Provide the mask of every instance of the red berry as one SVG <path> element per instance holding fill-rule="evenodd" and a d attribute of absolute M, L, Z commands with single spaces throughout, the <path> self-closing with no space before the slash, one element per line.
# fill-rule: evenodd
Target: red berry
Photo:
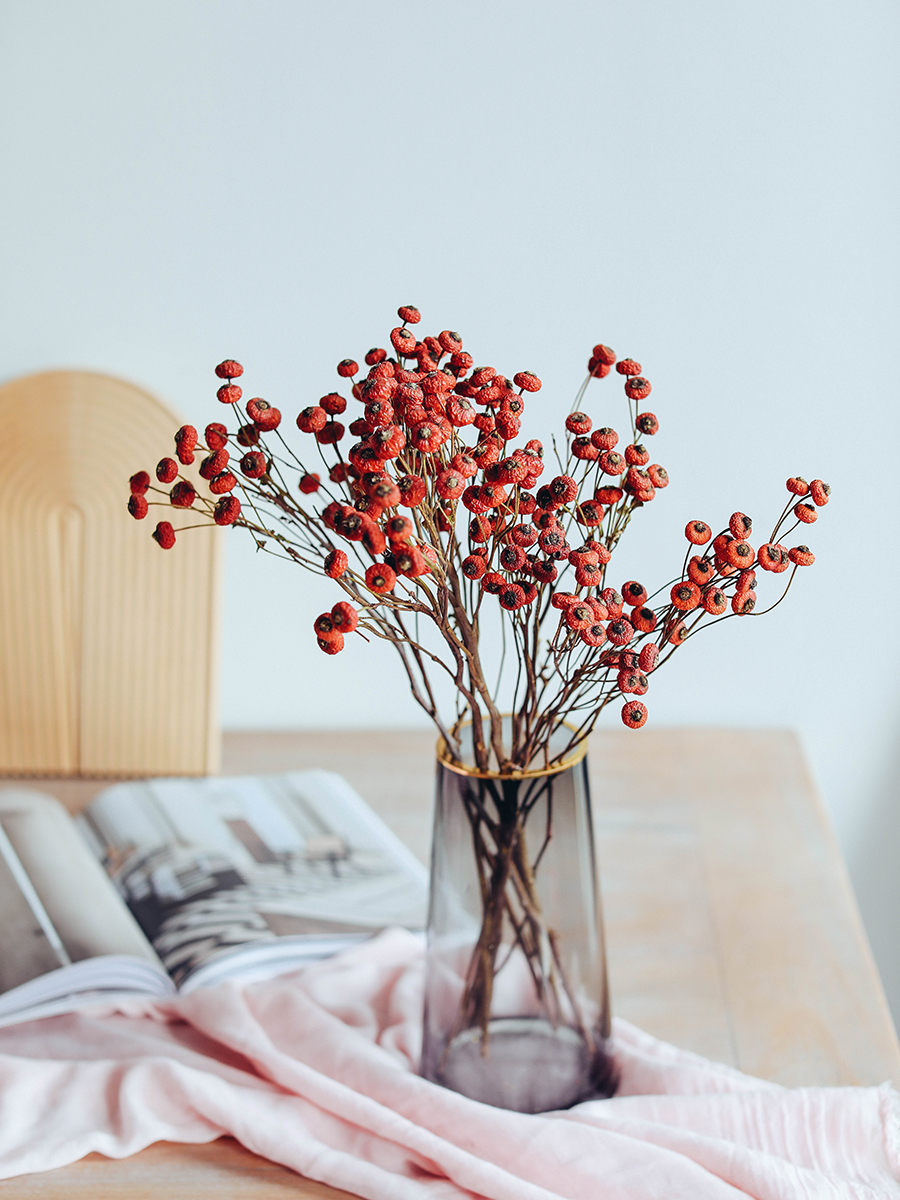
<path fill-rule="evenodd" d="M 332 550 L 326 557 L 323 564 L 325 574 L 332 578 L 338 578 L 346 571 L 348 564 L 348 558 L 346 553 L 341 550 Z"/>
<path fill-rule="evenodd" d="M 695 545 L 703 545 L 707 543 L 712 536 L 710 527 L 705 523 L 701 521 L 691 521 L 685 528 L 685 536 L 689 542 Z"/>
<path fill-rule="evenodd" d="M 746 591 L 739 591 L 732 597 L 731 606 L 734 613 L 738 615 L 746 615 L 753 611 L 756 603 L 756 594 L 751 590 Z"/>
<path fill-rule="evenodd" d="M 667 640 L 670 644 L 679 645 L 687 638 L 688 631 L 683 621 L 679 620 L 675 624 L 669 633 Z"/>
<path fill-rule="evenodd" d="M 520 418 L 508 411 L 500 411 L 495 418 L 496 429 L 502 436 L 505 441 L 510 441 L 517 437 L 521 428 L 521 423 Z"/>
<path fill-rule="evenodd" d="M 499 565 L 504 571 L 511 572 L 517 572 L 521 570 L 525 563 L 526 559 L 526 553 L 524 549 L 513 544 L 507 544 L 501 550 L 499 556 Z"/>
<path fill-rule="evenodd" d="M 675 608 L 685 612 L 693 610 L 699 605 L 701 597 L 700 589 L 694 582 L 683 581 L 672 587 L 670 594 L 672 603 Z"/>
<path fill-rule="evenodd" d="M 655 613 L 652 609 L 645 607 L 636 607 L 631 610 L 629 620 L 637 631 L 646 633 L 653 632 L 657 624 L 657 618 Z"/>
<path fill-rule="evenodd" d="M 445 330 L 438 336 L 438 341 L 442 349 L 448 353 L 452 354 L 460 352 L 463 344 L 460 334 L 453 331 Z"/>
<path fill-rule="evenodd" d="M 216 394 L 219 401 L 224 404 L 235 404 L 242 398 L 242 389 L 237 385 L 223 385 L 218 389 Z"/>
<path fill-rule="evenodd" d="M 786 484 L 788 491 L 799 496 L 804 496 L 810 491 L 809 484 L 801 477 L 792 477 L 787 480 Z"/>
<path fill-rule="evenodd" d="M 319 615 L 314 621 L 313 627 L 318 637 L 327 640 L 334 638 L 340 632 L 335 623 L 333 615 L 330 611 Z"/>
<path fill-rule="evenodd" d="M 828 501 L 831 489 L 829 485 L 818 479 L 814 479 L 810 484 L 810 494 L 816 506 L 822 506 L 828 503 Z"/>
<path fill-rule="evenodd" d="M 344 359 L 337 365 L 337 372 L 339 376 L 346 378 L 355 376 L 359 370 L 358 364 L 353 359 Z"/>
<path fill-rule="evenodd" d="M 455 500 L 459 498 L 467 487 L 464 477 L 458 472 L 452 468 L 448 468 L 438 474 L 435 480 L 435 490 L 442 499 Z"/>
<path fill-rule="evenodd" d="M 623 723 L 628 727 L 634 729 L 640 728 L 646 723 L 648 711 L 645 705 L 639 701 L 630 701 L 623 706 L 621 713 Z"/>
<path fill-rule="evenodd" d="M 372 348 L 367 353 L 365 357 L 365 361 L 368 366 L 374 366 L 382 362 L 387 358 L 387 354 L 385 350 L 381 348 Z"/>
<path fill-rule="evenodd" d="M 579 436 L 574 439 L 572 443 L 572 455 L 577 459 L 583 461 L 596 461 L 599 457 L 600 452 L 593 444 L 588 436 Z"/>
<path fill-rule="evenodd" d="M 144 495 L 148 490 L 150 483 L 150 475 L 145 471 L 139 471 L 130 477 L 130 485 L 131 493 L 137 495 Z"/>
<path fill-rule="evenodd" d="M 149 507 L 144 495 L 139 493 L 132 493 L 128 501 L 127 507 L 130 514 L 135 520 L 143 520 L 147 515 Z"/>
<path fill-rule="evenodd" d="M 616 371 L 622 375 L 631 376 L 640 376 L 642 368 L 640 364 L 634 360 L 627 358 L 619 361 L 616 365 Z"/>
<path fill-rule="evenodd" d="M 625 447 L 625 460 L 629 465 L 643 467 L 649 462 L 649 453 L 641 444 L 633 444 Z"/>
<path fill-rule="evenodd" d="M 652 484 L 657 488 L 665 488 L 669 482 L 669 478 L 666 469 L 658 464 L 651 464 L 647 469 Z"/>
<path fill-rule="evenodd" d="M 624 597 L 613 588 L 609 587 L 601 591 L 599 599 L 607 608 L 609 616 L 614 619 L 621 616 L 624 608 Z"/>
<path fill-rule="evenodd" d="M 646 682 L 641 672 L 633 667 L 624 667 L 618 671 L 617 682 L 617 687 L 620 692 L 627 693 L 636 693 L 641 691 L 643 686 Z"/>
<path fill-rule="evenodd" d="M 440 425 L 427 420 L 413 426 L 410 431 L 410 444 L 416 449 L 425 453 L 433 453 L 448 439 Z"/>
<path fill-rule="evenodd" d="M 605 515 L 603 507 L 594 500 L 588 500 L 576 506 L 574 513 L 575 518 L 578 523 L 590 528 L 595 527 L 601 524 Z"/>
<path fill-rule="evenodd" d="M 404 323 L 409 324 L 415 324 L 419 323 L 421 319 L 421 315 L 418 309 L 413 306 L 407 305 L 401 307 L 397 310 L 397 314 Z"/>
<path fill-rule="evenodd" d="M 306 494 L 313 494 L 319 489 L 321 481 L 320 476 L 316 473 L 308 473 L 303 475 L 299 482 L 298 486 L 301 493 Z"/>
<path fill-rule="evenodd" d="M 648 436 L 653 436 L 659 431 L 659 423 L 657 417 L 651 412 L 646 412 L 638 415 L 636 419 L 636 427 L 642 433 Z"/>
<path fill-rule="evenodd" d="M 258 451 L 251 451 L 244 455 L 240 462 L 240 468 L 242 472 L 246 477 L 255 479 L 259 478 L 266 473 L 267 465 L 265 455 Z"/>
<path fill-rule="evenodd" d="M 542 388 L 542 381 L 533 373 L 529 371 L 515 373 L 513 381 L 515 386 L 525 391 L 532 392 L 536 392 Z"/>
<path fill-rule="evenodd" d="M 589 433 L 592 427 L 592 420 L 588 415 L 582 412 L 573 412 L 566 417 L 565 426 L 568 431 L 575 434 L 584 435 Z"/>
<path fill-rule="evenodd" d="M 214 510 L 214 520 L 217 525 L 224 526 L 233 524 L 240 517 L 241 507 L 240 500 L 232 494 L 221 498 L 217 503 Z"/>
<path fill-rule="evenodd" d="M 332 420 L 328 422 L 320 429 L 315 434 L 317 440 L 320 444 L 327 445 L 332 445 L 337 443 L 343 439 L 345 431 L 344 425 L 340 422 Z"/>
<path fill-rule="evenodd" d="M 788 555 L 790 561 L 796 565 L 808 566 L 814 564 L 815 556 L 806 545 L 800 545 L 789 550 Z"/>
<path fill-rule="evenodd" d="M 457 428 L 462 428 L 474 423 L 478 419 L 478 415 L 467 399 L 452 397 L 448 400 L 446 408 L 447 416 L 453 426 Z"/>
<path fill-rule="evenodd" d="M 302 432 L 315 433 L 323 429 L 327 421 L 327 414 L 321 406 L 308 406 L 297 416 L 296 421 L 297 426 Z"/>
<path fill-rule="evenodd" d="M 182 481 L 175 484 L 170 493 L 170 502 L 174 507 L 188 508 L 192 506 L 196 497 L 196 492 L 194 487 L 190 482 Z"/>
<path fill-rule="evenodd" d="M 741 571 L 736 587 L 737 592 L 753 590 L 756 586 L 757 578 L 756 571 L 751 569 Z"/>
<path fill-rule="evenodd" d="M 516 545 L 526 549 L 532 546 L 538 539 L 539 535 L 537 529 L 532 525 L 521 523 L 512 527 L 506 536 L 509 541 Z"/>
<path fill-rule="evenodd" d="M 237 479 L 231 471 L 223 471 L 216 475 L 209 483 L 211 493 L 215 495 L 221 495 L 229 492 L 233 490 L 237 483 Z"/>
<path fill-rule="evenodd" d="M 614 350 L 603 344 L 596 344 L 593 349 L 593 356 L 600 363 L 608 367 L 614 365 L 616 361 L 616 356 Z"/>
<path fill-rule="evenodd" d="M 659 649 L 654 643 L 649 643 L 640 650 L 638 662 L 640 668 L 645 674 L 651 672 L 654 668 L 659 657 Z"/>
<path fill-rule="evenodd" d="M 203 479 L 211 480 L 226 468 L 230 457 L 229 452 L 225 449 L 220 449 L 206 456 L 202 462 L 199 471 L 200 475 Z"/>
<path fill-rule="evenodd" d="M 634 628 L 628 620 L 623 617 L 620 617 L 610 622 L 607 628 L 607 634 L 608 638 L 614 645 L 621 646 L 628 644 L 634 636 Z"/>
<path fill-rule="evenodd" d="M 174 529 L 170 522 L 166 521 L 160 521 L 153 532 L 152 536 L 163 549 L 170 549 L 175 543 L 176 539 Z"/>
<path fill-rule="evenodd" d="M 228 436 L 227 428 L 221 423 L 215 422 L 207 425 L 204 432 L 205 441 L 207 446 L 210 451 L 214 451 L 224 449 L 227 444 Z"/>
<path fill-rule="evenodd" d="M 427 486 L 424 479 L 415 475 L 406 475 L 397 480 L 397 486 L 401 494 L 400 504 L 405 507 L 414 508 L 423 501 L 427 493 Z"/>
<path fill-rule="evenodd" d="M 609 374 L 610 366 L 602 362 L 594 356 L 588 361 L 587 370 L 591 376 L 597 378 L 603 378 Z"/>
<path fill-rule="evenodd" d="M 745 514 L 740 512 L 736 512 L 730 517 L 729 524 L 729 528 L 733 537 L 737 539 L 745 539 L 749 537 L 752 530 L 752 520 Z"/>
<path fill-rule="evenodd" d="M 728 544 L 725 550 L 725 558 L 730 565 L 741 569 L 748 569 L 757 557 L 755 551 L 749 543 L 734 538 Z"/>
<path fill-rule="evenodd" d="M 193 460 L 193 452 L 198 442 L 198 434 L 196 428 L 190 425 L 183 425 L 174 436 L 177 458 L 185 465 L 189 465 Z"/>
<path fill-rule="evenodd" d="M 330 655 L 334 655 L 342 651 L 344 647 L 344 639 L 342 634 L 336 632 L 330 639 L 317 638 L 317 645 L 323 652 Z"/>
<path fill-rule="evenodd" d="M 577 600 L 573 603 L 568 605 L 563 611 L 563 620 L 568 628 L 579 632 L 588 628 L 597 623 L 597 617 L 592 607 L 584 600 Z"/>
<path fill-rule="evenodd" d="M 397 579 L 396 573 L 389 565 L 376 563 L 367 568 L 365 575 L 366 584 L 373 593 L 384 594 L 393 590 Z"/>
<path fill-rule="evenodd" d="M 247 405 L 247 414 L 258 428 L 266 432 L 274 430 L 281 422 L 281 412 L 262 398 L 257 397 L 249 401 Z"/>
<path fill-rule="evenodd" d="M 644 604 L 647 599 L 647 592 L 643 585 L 636 581 L 627 581 L 622 588 L 622 592 L 623 598 L 626 604 L 640 606 Z"/>
<path fill-rule="evenodd" d="M 517 584 L 505 583 L 499 594 L 499 603 L 506 611 L 514 611 L 524 606 L 526 602 L 526 594 L 523 588 Z"/>
<path fill-rule="evenodd" d="M 551 495 L 556 505 L 561 507 L 574 501 L 578 493 L 578 486 L 573 478 L 567 475 L 562 475 L 554 478 L 548 486 Z"/>
<path fill-rule="evenodd" d="M 357 628 L 359 620 L 359 614 L 352 604 L 346 601 L 340 601 L 333 606 L 331 613 L 334 628 L 344 633 L 352 632 Z"/>
<path fill-rule="evenodd" d="M 599 466 L 603 473 L 613 476 L 619 476 L 625 471 L 626 467 L 625 458 L 613 450 L 604 450 L 599 457 Z"/>
<path fill-rule="evenodd" d="M 324 411 L 330 415 L 339 415 L 345 411 L 347 406 L 347 402 L 345 398 L 336 393 L 330 393 L 320 398 L 319 405 Z"/>
<path fill-rule="evenodd" d="M 156 467 L 156 476 L 159 481 L 167 484 L 172 482 L 177 478 L 178 472 L 178 465 L 174 459 L 166 457 L 159 461 Z"/>
<path fill-rule="evenodd" d="M 561 611 L 565 610 L 571 605 L 577 602 L 579 599 L 576 595 L 569 593 L 555 592 L 551 598 L 551 606 Z"/>
<path fill-rule="evenodd" d="M 398 573 L 411 578 L 415 578 L 425 573 L 428 569 L 422 550 L 417 546 L 408 546 L 394 554 L 395 569 Z"/>
<path fill-rule="evenodd" d="M 645 399 L 650 393 L 652 389 L 648 380 L 639 375 L 628 379 L 625 384 L 625 390 L 626 394 L 630 399 L 639 400 Z"/>
<path fill-rule="evenodd" d="M 600 503 L 606 505 L 613 505 L 617 503 L 621 500 L 624 494 L 622 489 L 614 486 L 603 486 L 595 489 L 594 499 Z"/>
<path fill-rule="evenodd" d="M 713 588 L 703 593 L 702 606 L 707 613 L 715 616 L 720 615 L 725 612 L 727 605 L 727 598 L 724 592 L 718 588 Z"/>
<path fill-rule="evenodd" d="M 617 445 L 619 438 L 615 430 L 609 427 L 602 427 L 593 431 L 591 438 L 592 444 L 600 450 L 605 451 L 612 450 Z"/>
<path fill-rule="evenodd" d="M 591 647 L 597 647 L 603 644 L 606 640 L 606 629 L 601 623 L 597 622 L 580 631 L 580 640 Z"/>
<path fill-rule="evenodd" d="M 688 575 L 691 581 L 701 587 L 710 581 L 715 573 L 715 566 L 712 558 L 708 557 L 692 556 L 688 564 Z"/>
<path fill-rule="evenodd" d="M 817 519 L 817 514 L 815 508 L 810 504 L 801 502 L 796 505 L 793 510 L 795 515 L 801 521 L 805 523 L 814 523 Z"/>
<path fill-rule="evenodd" d="M 223 360 L 215 369 L 215 373 L 219 378 L 228 379 L 239 377 L 243 374 L 243 366 L 234 360 Z"/>
<path fill-rule="evenodd" d="M 415 336 L 411 334 L 408 330 L 402 327 L 397 327 L 391 331 L 390 338 L 391 343 L 397 353 L 404 357 L 409 357 L 413 355 L 417 344 Z"/>

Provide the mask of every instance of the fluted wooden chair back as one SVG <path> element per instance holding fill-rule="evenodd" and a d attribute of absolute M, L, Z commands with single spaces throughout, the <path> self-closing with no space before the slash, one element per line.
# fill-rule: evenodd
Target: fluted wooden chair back
<path fill-rule="evenodd" d="M 151 508 L 147 519 L 135 522 L 126 511 L 129 475 L 173 453 L 178 417 L 152 395 L 123 380 L 83 371 L 56 371 L 23 377 L 0 387 L 0 774 L 126 775 L 201 774 L 218 769 L 217 678 L 220 544 L 213 529 L 194 529 L 170 551 L 162 551 L 150 538 L 156 522 L 176 510 Z"/>

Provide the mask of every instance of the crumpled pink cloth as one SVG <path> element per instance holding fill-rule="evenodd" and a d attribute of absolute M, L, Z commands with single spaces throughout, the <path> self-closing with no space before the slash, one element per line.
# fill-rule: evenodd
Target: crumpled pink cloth
<path fill-rule="evenodd" d="M 892 1087 L 783 1089 L 662 1043 L 621 1020 L 615 1023 L 613 1050 L 623 1079 L 618 1096 L 547 1115 L 523 1115 L 485 1106 L 423 1080 L 414 1071 L 421 1035 L 422 951 L 420 938 L 394 930 L 304 971 L 250 986 L 227 984 L 166 1001 L 136 1001 L 0 1030 L 0 1177 L 66 1165 L 93 1151 L 118 1159 L 160 1140 L 200 1143 L 229 1133 L 251 1150 L 308 1176 L 372 1200 L 446 1200 L 484 1196 L 494 1200 L 798 1200 L 885 1200 L 900 1196 L 900 1104 Z"/>

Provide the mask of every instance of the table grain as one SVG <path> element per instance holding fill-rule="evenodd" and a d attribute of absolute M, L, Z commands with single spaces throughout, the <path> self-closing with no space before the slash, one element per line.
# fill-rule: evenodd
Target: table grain
<path fill-rule="evenodd" d="M 664 1040 L 788 1086 L 900 1084 L 900 1049 L 840 851 L 794 734 L 784 730 L 659 728 L 603 731 L 592 736 L 589 760 L 614 1012 Z M 434 737 L 428 730 L 392 731 L 243 731 L 224 735 L 223 771 L 232 775 L 320 767 L 341 772 L 421 859 L 427 861 L 430 837 Z M 163 1196 L 319 1200 L 346 1194 L 255 1156 L 228 1137 L 200 1146 L 160 1143 L 119 1162 L 95 1154 L 67 1167 L 0 1183 L 1 1199 L 124 1197 L 142 1200 Z M 109 780 L 28 780 L 58 797 L 74 812 L 84 806 Z"/>

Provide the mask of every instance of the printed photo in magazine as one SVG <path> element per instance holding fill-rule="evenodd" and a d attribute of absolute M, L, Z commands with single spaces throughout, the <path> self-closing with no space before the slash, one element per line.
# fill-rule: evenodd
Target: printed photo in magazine
<path fill-rule="evenodd" d="M 101 793 L 74 821 L 56 799 L 22 788 L 0 790 L 0 1026 L 126 995 L 162 995 L 232 979 L 247 981 L 290 971 L 394 924 L 421 930 L 426 918 L 427 870 L 341 777 L 323 770 L 239 778 L 163 779 L 118 784 Z"/>

